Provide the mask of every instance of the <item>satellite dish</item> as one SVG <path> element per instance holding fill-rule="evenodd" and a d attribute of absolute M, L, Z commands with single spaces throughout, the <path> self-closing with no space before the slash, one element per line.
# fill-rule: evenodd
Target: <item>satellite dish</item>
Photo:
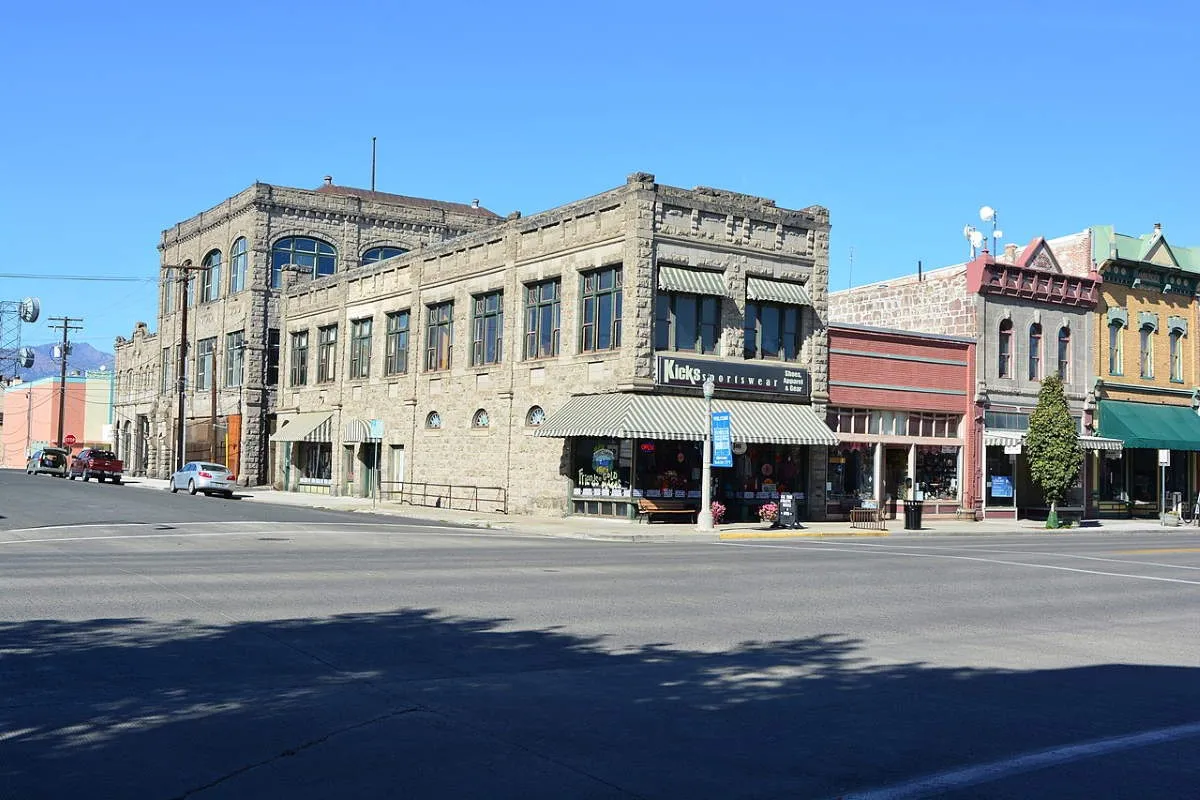
<path fill-rule="evenodd" d="M 17 361 L 19 368 L 27 369 L 33 366 L 35 358 L 35 354 L 32 348 L 26 347 L 21 347 L 18 351 Z"/>
<path fill-rule="evenodd" d="M 975 229 L 970 225 L 964 225 L 962 232 L 962 234 L 965 238 L 970 239 L 972 233 Z"/>
<path fill-rule="evenodd" d="M 980 232 L 976 230 L 971 232 L 970 237 L 970 242 L 973 247 L 978 248 L 981 246 L 984 240 L 984 235 Z"/>
<path fill-rule="evenodd" d="M 21 319 L 25 322 L 31 323 L 36 322 L 40 314 L 40 302 L 37 298 L 27 297 L 21 301 L 19 313 Z"/>
<path fill-rule="evenodd" d="M 998 229 L 993 231 L 992 235 L 994 239 L 1002 239 L 1004 235 L 1003 230 Z"/>
<path fill-rule="evenodd" d="M 981 207 L 979 212 L 981 220 L 986 221 L 995 221 L 995 210 L 991 207 L 986 205 Z"/>

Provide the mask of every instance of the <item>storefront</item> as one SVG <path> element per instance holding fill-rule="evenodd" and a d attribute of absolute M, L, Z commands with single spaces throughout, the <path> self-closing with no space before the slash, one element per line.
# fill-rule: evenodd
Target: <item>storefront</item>
<path fill-rule="evenodd" d="M 782 492 L 792 493 L 799 502 L 801 519 L 812 518 L 808 503 L 813 484 L 811 447 L 824 448 L 837 441 L 808 404 L 776 400 L 771 402 L 714 397 L 710 404 L 695 394 L 661 394 L 614 393 L 575 396 L 544 421 L 535 435 L 567 439 L 570 456 L 570 513 L 634 518 L 639 498 L 668 498 L 694 502 L 699 507 L 703 469 L 702 447 L 710 412 L 729 412 L 734 465 L 712 468 L 712 498 L 726 507 L 726 521 L 756 519 L 759 506 L 777 500 Z M 758 388 L 776 395 L 786 395 L 785 383 L 807 398 L 807 375 L 797 369 L 690 359 L 660 358 L 659 383 L 667 387 L 699 385 L 711 374 L 718 391 Z"/>
<path fill-rule="evenodd" d="M 1172 493 L 1178 492 L 1184 502 L 1191 502 L 1198 492 L 1197 468 L 1200 463 L 1200 414 L 1189 406 L 1110 400 L 1099 400 L 1098 405 L 1098 429 L 1101 435 L 1121 440 L 1125 446 L 1119 458 L 1108 458 L 1099 463 L 1095 480 L 1089 485 L 1102 515 L 1113 517 L 1155 517 Z"/>
<path fill-rule="evenodd" d="M 1044 518 L 1049 511 L 1040 489 L 1032 482 L 1024 441 L 1027 430 L 1011 430 L 997 429 L 985 431 L 984 509 L 985 517 L 1018 519 L 1023 518 Z M 1078 442 L 1084 453 L 1084 459 L 1075 486 L 1070 489 L 1060 507 L 1067 509 L 1078 509 L 1084 519 L 1093 519 L 1100 513 L 1094 496 L 1089 496 L 1084 488 L 1095 483 L 1097 474 L 1102 475 L 1106 466 L 1121 459 L 1123 444 L 1120 439 L 1080 435 Z"/>
<path fill-rule="evenodd" d="M 284 490 L 325 494 L 331 493 L 333 473 L 332 415 L 328 412 L 306 412 L 279 415 L 276 431 L 270 437 L 270 441 L 279 447 L 278 462 L 282 468 L 282 481 Z"/>

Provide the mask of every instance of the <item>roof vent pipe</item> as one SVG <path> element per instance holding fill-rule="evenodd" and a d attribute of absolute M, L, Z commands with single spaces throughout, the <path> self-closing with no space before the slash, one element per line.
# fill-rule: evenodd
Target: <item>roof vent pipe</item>
<path fill-rule="evenodd" d="M 480 208 L 480 201 L 477 197 L 471 201 L 471 206 L 474 210 Z"/>
<path fill-rule="evenodd" d="M 333 177 L 329 175 L 324 175 L 324 184 L 327 186 L 332 186 Z"/>

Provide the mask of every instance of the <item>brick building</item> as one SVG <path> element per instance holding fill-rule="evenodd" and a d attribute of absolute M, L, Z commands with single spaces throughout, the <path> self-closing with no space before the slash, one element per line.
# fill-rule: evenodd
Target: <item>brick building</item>
<path fill-rule="evenodd" d="M 57 376 L 11 384 L 3 394 L 3 466 L 24 469 L 30 453 L 46 445 L 57 446 L 60 415 L 63 421 L 63 436 L 74 438 L 75 444 L 63 446 L 75 452 L 84 447 L 111 447 L 113 373 L 107 370 L 90 370 L 85 373 L 69 375 L 64 385 Z"/>
<path fill-rule="evenodd" d="M 1044 375 L 1056 373 L 1063 378 L 1066 397 L 1082 433 L 1091 379 L 1091 354 L 1100 277 L 1091 264 L 1091 231 L 1051 240 L 1037 238 L 1024 248 L 1009 246 L 1000 260 L 985 251 L 968 263 L 830 294 L 830 315 L 832 322 L 903 328 L 972 339 L 977 343 L 973 416 L 983 416 L 983 459 L 979 492 L 985 516 L 1039 516 L 1047 510 L 1029 480 L 1022 442 Z M 1083 488 L 1095 479 L 1097 458 L 1091 457 L 1080 483 L 1065 504 L 1095 515 L 1097 508 Z M 1091 452 L 1120 451 L 1120 440 L 1085 435 L 1080 442 Z"/>
<path fill-rule="evenodd" d="M 290 490 L 361 494 L 400 487 L 429 496 L 494 487 L 510 511 L 631 516 L 640 498 L 671 497 L 698 504 L 706 410 L 699 386 L 707 374 L 717 383 L 713 409 L 731 411 L 734 467 L 714 470 L 715 494 L 734 516 L 752 516 L 758 506 L 789 490 L 803 499 L 805 517 L 821 518 L 825 512 L 826 448 L 836 441 L 823 422 L 828 394 L 826 330 L 829 221 L 825 208 L 784 209 L 763 198 L 706 188 L 687 190 L 657 184 L 652 175 L 637 173 L 611 191 L 358 269 L 289 284 L 283 310 L 283 353 L 273 446 L 275 482 Z"/>
<path fill-rule="evenodd" d="M 832 323 L 829 327 L 829 405 L 826 421 L 839 440 L 829 451 L 828 519 L 846 518 L 852 508 L 874 505 L 894 517 L 898 500 L 922 499 L 926 516 L 974 514 L 979 502 L 982 420 L 975 412 L 975 339 Z"/>
<path fill-rule="evenodd" d="M 142 473 L 165 478 L 180 459 L 175 446 L 181 376 L 185 403 L 186 456 L 227 461 L 244 483 L 263 483 L 270 475 L 267 440 L 278 377 L 280 286 L 289 269 L 322 276 L 345 272 L 496 224 L 500 217 L 476 204 L 459 204 L 337 186 L 328 178 L 316 191 L 257 183 L 219 204 L 165 230 L 158 246 L 163 270 L 156 333 L 136 330 L 131 341 L 117 343 L 117 371 L 122 377 L 115 411 L 120 427 L 117 444 Z M 185 376 L 178 375 L 179 351 L 183 336 L 184 303 L 187 313 Z M 179 266 L 206 267 L 204 271 L 179 271 Z"/>

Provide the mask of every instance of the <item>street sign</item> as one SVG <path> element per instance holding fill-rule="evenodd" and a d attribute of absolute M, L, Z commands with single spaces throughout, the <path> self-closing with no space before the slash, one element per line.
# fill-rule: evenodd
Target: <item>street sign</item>
<path fill-rule="evenodd" d="M 1169 467 L 1171 464 L 1171 450 L 1167 449 L 1158 449 L 1158 465 L 1164 467 Z"/>
<path fill-rule="evenodd" d="M 712 448 L 712 467 L 733 467 L 732 445 L 730 431 L 730 424 L 731 416 L 729 412 L 713 412 L 711 422 Z"/>
<path fill-rule="evenodd" d="M 73 445 L 77 443 L 76 437 L 72 434 L 67 434 L 64 438 L 64 444 L 69 445 Z"/>

